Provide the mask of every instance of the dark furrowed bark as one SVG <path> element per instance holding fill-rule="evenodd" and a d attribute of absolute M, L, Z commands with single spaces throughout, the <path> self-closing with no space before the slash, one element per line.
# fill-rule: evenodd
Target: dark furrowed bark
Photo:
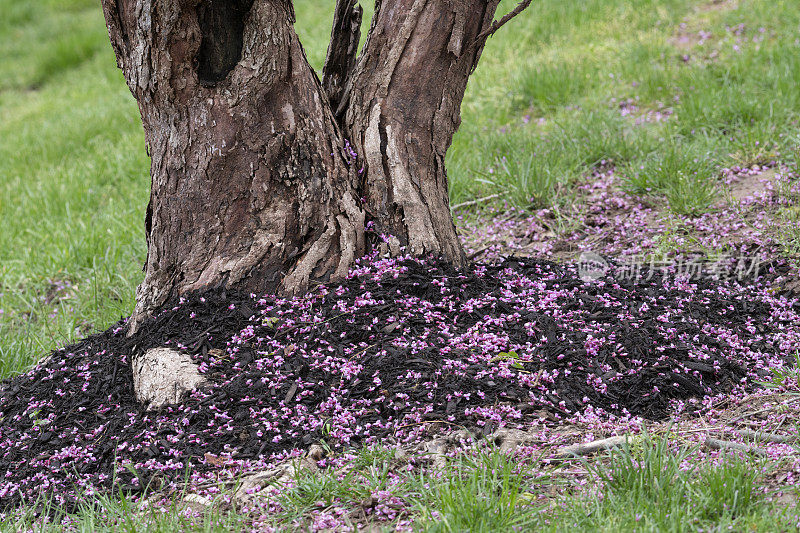
<path fill-rule="evenodd" d="M 331 105 L 337 116 L 341 115 L 344 109 L 340 107 L 345 86 L 351 75 L 356 62 L 359 42 L 361 33 L 360 29 L 362 21 L 363 9 L 353 0 L 338 0 L 334 16 L 331 39 L 323 69 L 323 85 L 329 97 Z"/>
<path fill-rule="evenodd" d="M 469 76 L 477 63 L 486 38 L 504 22 L 492 23 L 498 0 L 379 0 L 363 55 L 357 59 L 361 10 L 354 0 L 338 0 L 322 83 L 309 65 L 293 27 L 294 15 L 291 0 L 102 0 L 108 28 L 118 62 L 141 113 L 151 165 L 151 191 L 145 224 L 148 249 L 144 277 L 128 329 L 132 335 L 143 321 L 173 299 L 194 291 L 223 287 L 242 293 L 303 293 L 311 283 L 342 280 L 357 258 L 366 252 L 365 222 L 368 217 L 379 232 L 390 235 L 387 251 L 439 256 L 459 267 L 467 263 L 450 214 L 445 156 L 460 122 L 460 109 Z M 138 388 L 176 390 L 170 378 L 151 370 L 139 374 Z"/>
<path fill-rule="evenodd" d="M 343 96 L 347 109 L 344 125 L 346 133 L 364 160 L 364 193 L 369 217 L 376 222 L 379 231 L 393 235 L 415 255 L 434 254 L 442 256 L 457 265 L 464 265 L 466 260 L 450 215 L 445 155 L 460 124 L 460 109 L 469 76 L 479 59 L 484 43 L 475 39 L 490 28 L 499 0 L 386 0 L 378 2 L 366 44 Z"/>
<path fill-rule="evenodd" d="M 293 18 L 291 3 L 281 0 L 236 1 L 234 6 L 214 0 L 205 2 L 158 0 L 105 0 L 103 5 L 111 39 L 126 80 L 139 105 L 151 158 L 152 187 L 147 224 L 148 253 L 144 281 L 138 291 L 132 326 L 172 297 L 198 289 L 225 286 L 256 292 L 302 293 L 311 281 L 343 277 L 354 260 L 364 252 L 364 216 L 358 202 L 356 169 L 348 167 L 341 134 L 333 117 L 323 89 L 308 63 L 292 26 Z"/>
<path fill-rule="evenodd" d="M 202 36 L 200 48 L 197 58 L 198 68 L 198 79 L 202 85 L 211 86 L 224 79 L 240 60 L 242 51 L 245 20 L 253 4 L 253 0 L 236 0 L 232 1 L 218 0 L 212 0 L 197 7 L 198 22 Z"/>

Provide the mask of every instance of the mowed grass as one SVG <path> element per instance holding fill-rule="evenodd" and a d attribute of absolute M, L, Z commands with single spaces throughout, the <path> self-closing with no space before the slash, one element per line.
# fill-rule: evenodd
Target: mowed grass
<path fill-rule="evenodd" d="M 716 193 L 714 181 L 721 166 L 748 165 L 777 159 L 790 164 L 797 160 L 800 65 L 800 42 L 797 37 L 800 13 L 794 2 L 646 0 L 628 1 L 591 0 L 583 2 L 535 2 L 520 31 L 510 29 L 517 39 L 491 41 L 488 56 L 476 74 L 464 112 L 464 124 L 450 155 L 452 194 L 458 202 L 475 194 L 504 193 L 516 204 L 544 206 L 572 201 L 571 186 L 602 160 L 612 160 L 623 172 L 630 190 L 665 197 L 677 214 L 698 214 L 707 210 Z"/>
<path fill-rule="evenodd" d="M 145 250 L 142 231 L 143 211 L 148 192 L 148 161 L 136 107 L 116 68 L 98 5 L 92 1 L 52 1 L 39 4 L 2 0 L 0 4 L 0 163 L 0 217 L 3 227 L 0 233 L 0 378 L 25 369 L 51 349 L 108 325 L 129 313 Z"/>

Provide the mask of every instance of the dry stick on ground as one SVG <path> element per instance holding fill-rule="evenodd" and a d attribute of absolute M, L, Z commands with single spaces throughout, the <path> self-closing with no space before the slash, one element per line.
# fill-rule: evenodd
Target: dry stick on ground
<path fill-rule="evenodd" d="M 690 434 L 703 433 L 708 433 L 713 431 L 716 432 L 721 432 L 726 429 L 723 427 L 714 427 L 712 428 L 704 427 L 702 428 L 680 429 L 673 430 L 680 435 Z"/>
<path fill-rule="evenodd" d="M 471 261 L 475 259 L 491 248 L 491 246 L 486 246 L 468 255 L 467 258 Z"/>
<path fill-rule="evenodd" d="M 628 443 L 629 436 L 615 436 L 591 442 L 578 444 L 565 447 L 560 449 L 554 458 L 557 459 L 563 459 L 571 457 L 590 455 L 601 451 L 614 449 Z"/>
<path fill-rule="evenodd" d="M 760 455 L 766 455 L 765 451 L 753 446 L 712 438 L 707 438 L 705 442 L 705 446 L 710 449 L 717 450 L 728 450 L 737 451 L 745 453 L 754 453 Z"/>
<path fill-rule="evenodd" d="M 800 436 L 784 435 L 773 433 L 768 433 L 749 430 L 730 430 L 730 432 L 740 437 L 764 442 L 788 444 L 797 442 L 800 440 Z"/>
<path fill-rule="evenodd" d="M 451 206 L 451 209 L 454 210 L 475 205 L 497 198 L 501 197 L 506 195 L 500 193 L 495 194 L 480 198 L 464 202 Z"/>

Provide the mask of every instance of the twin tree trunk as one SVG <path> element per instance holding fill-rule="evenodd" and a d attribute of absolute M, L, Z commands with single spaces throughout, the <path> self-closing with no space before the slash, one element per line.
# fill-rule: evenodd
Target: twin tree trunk
<path fill-rule="evenodd" d="M 369 248 L 364 225 L 371 220 L 379 233 L 389 235 L 392 252 L 403 246 L 414 255 L 436 254 L 462 266 L 466 261 L 449 211 L 445 154 L 460 123 L 459 111 L 469 76 L 477 63 L 500 0 L 378 0 L 365 45 L 357 56 L 362 9 L 352 0 L 339 0 L 322 82 L 310 66 L 294 29 L 292 0 L 103 0 L 103 8 L 116 57 L 141 112 L 151 164 L 151 194 L 146 217 L 147 259 L 131 327 L 172 298 L 195 290 L 223 286 L 259 293 L 300 293 L 312 283 L 344 277 L 352 263 Z"/>

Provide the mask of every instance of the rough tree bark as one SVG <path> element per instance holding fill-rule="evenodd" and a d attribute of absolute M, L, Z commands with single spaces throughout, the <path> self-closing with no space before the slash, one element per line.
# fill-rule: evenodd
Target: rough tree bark
<path fill-rule="evenodd" d="M 450 214 L 445 155 L 460 124 L 460 109 L 469 76 L 477 64 L 483 46 L 478 40 L 479 34 L 490 28 L 499 0 L 389 0 L 377 3 L 368 39 L 337 110 L 340 117 L 344 108 L 344 129 L 364 161 L 363 191 L 367 212 L 380 231 L 393 236 L 414 254 L 422 255 L 430 253 L 442 255 L 461 267 L 466 261 Z"/>
<path fill-rule="evenodd" d="M 292 25 L 292 5 L 279 1 L 249 0 L 192 2 L 168 0 L 106 0 L 103 4 L 111 38 L 120 65 L 141 112 L 151 162 L 151 195 L 146 217 L 147 255 L 144 280 L 139 288 L 132 326 L 172 297 L 198 289 L 222 285 L 260 292 L 303 290 L 311 280 L 345 275 L 353 260 L 364 251 L 364 218 L 358 195 L 356 170 L 348 165 L 342 134 L 334 119 L 320 83 L 309 66 Z"/>
<path fill-rule="evenodd" d="M 116 57 L 141 112 L 151 164 L 151 195 L 146 217 L 147 261 L 130 328 L 134 331 L 145 317 L 174 297 L 195 290 L 223 286 L 255 292 L 298 293 L 312 282 L 342 278 L 355 259 L 366 251 L 365 222 L 372 221 L 380 232 L 392 235 L 390 248 L 396 252 L 401 245 L 416 255 L 437 254 L 461 266 L 466 261 L 450 215 L 444 159 L 460 120 L 459 111 L 469 76 L 477 64 L 486 37 L 499 26 L 493 19 L 499 0 L 379 0 L 362 54 L 357 55 L 362 11 L 354 0 L 338 0 L 322 82 L 309 65 L 294 29 L 292 0 L 103 0 L 103 8 Z"/>

